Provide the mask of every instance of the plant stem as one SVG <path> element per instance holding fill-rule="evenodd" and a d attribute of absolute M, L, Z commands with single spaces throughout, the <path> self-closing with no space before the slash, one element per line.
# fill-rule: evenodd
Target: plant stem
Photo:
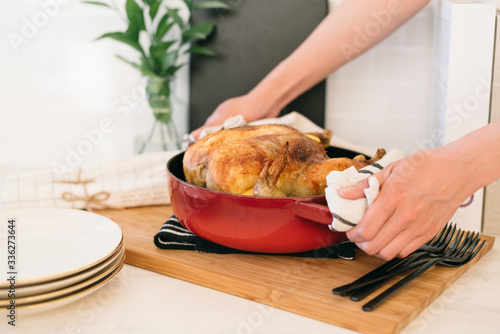
<path fill-rule="evenodd" d="M 173 133 L 176 145 L 179 150 L 181 149 L 180 137 L 179 136 L 174 123 L 173 118 L 172 118 L 170 123 L 169 124 Z"/>
<path fill-rule="evenodd" d="M 179 136 L 176 129 L 173 118 L 172 118 L 168 124 L 167 125 L 167 129 L 169 136 L 170 139 L 174 139 L 172 141 L 174 142 L 177 148 L 177 149 L 181 149 L 181 145 Z"/>
<path fill-rule="evenodd" d="M 160 133 L 162 144 L 163 150 L 166 151 L 167 151 L 167 145 L 165 140 L 165 136 L 162 124 L 160 124 Z"/>

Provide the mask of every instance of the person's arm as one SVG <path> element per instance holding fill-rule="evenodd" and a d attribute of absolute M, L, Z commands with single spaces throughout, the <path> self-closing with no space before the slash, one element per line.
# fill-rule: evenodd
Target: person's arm
<path fill-rule="evenodd" d="M 288 57 L 279 64 L 257 85 L 248 94 L 228 100 L 221 104 L 207 120 L 204 126 L 220 125 L 229 117 L 240 114 L 248 121 L 277 116 L 282 109 L 297 97 L 324 79 L 335 70 L 378 43 L 394 31 L 427 4 L 430 0 L 344 0 L 336 9 L 330 12 L 327 16 L 299 47 Z M 201 132 L 201 128 L 194 131 L 192 135 L 197 138 Z"/>
<path fill-rule="evenodd" d="M 488 125 L 444 146 L 434 149 L 418 151 L 413 154 L 390 165 L 380 172 L 374 175 L 380 181 L 381 189 L 379 195 L 367 211 L 360 223 L 347 233 L 348 238 L 370 255 L 375 255 L 388 260 L 396 256 L 404 257 L 432 238 L 450 219 L 462 203 L 479 189 L 491 183 L 500 177 L 500 119 Z M 346 199 L 356 199 L 364 196 L 363 189 L 369 186 L 366 179 L 354 187 L 340 190 L 339 194 Z"/>

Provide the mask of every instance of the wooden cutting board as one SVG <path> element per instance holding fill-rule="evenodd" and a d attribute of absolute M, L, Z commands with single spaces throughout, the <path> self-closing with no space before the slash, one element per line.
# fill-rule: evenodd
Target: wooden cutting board
<path fill-rule="evenodd" d="M 156 247 L 152 239 L 172 212 L 170 205 L 119 210 L 99 210 L 98 213 L 108 217 L 118 223 L 123 230 L 126 253 L 126 263 L 217 290 L 339 326 L 364 333 L 397 333 L 403 328 L 490 249 L 495 241 L 493 237 L 483 235 L 486 244 L 476 258 L 467 265 L 457 268 L 437 266 L 417 279 L 374 311 L 366 312 L 361 310 L 362 303 L 353 302 L 346 298 L 333 295 L 331 291 L 334 287 L 349 283 L 383 263 L 380 259 L 358 252 L 355 260 L 302 258 L 279 256 L 228 254 L 224 255 L 200 253 L 182 250 L 163 250 Z"/>

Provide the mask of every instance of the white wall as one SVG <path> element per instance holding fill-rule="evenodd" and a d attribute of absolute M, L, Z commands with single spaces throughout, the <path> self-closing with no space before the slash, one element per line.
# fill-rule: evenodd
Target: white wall
<path fill-rule="evenodd" d="M 134 154 L 134 139 L 136 135 L 148 131 L 153 119 L 144 97 L 143 84 L 140 73 L 116 58 L 116 53 L 131 59 L 136 59 L 136 54 L 131 48 L 109 39 L 93 41 L 105 32 L 124 30 L 124 23 L 115 12 L 103 7 L 87 5 L 74 0 L 24 0 L 0 2 L 0 109 L 0 165 L 37 166 L 50 166 L 54 161 L 64 163 L 68 159 L 75 163 L 89 164 Z M 181 133 L 186 133 L 187 119 L 185 111 L 175 117 Z M 187 93 L 181 81 L 182 96 Z M 186 78 L 187 68 L 181 75 Z"/>
<path fill-rule="evenodd" d="M 327 83 L 326 126 L 335 134 L 352 142 L 373 148 L 400 148 L 408 154 L 420 148 L 419 143 L 428 138 L 430 133 L 431 90 L 433 6 L 431 3 L 386 39 L 365 53 L 344 66 L 329 77 Z M 330 0 L 331 8 L 339 1 Z"/>

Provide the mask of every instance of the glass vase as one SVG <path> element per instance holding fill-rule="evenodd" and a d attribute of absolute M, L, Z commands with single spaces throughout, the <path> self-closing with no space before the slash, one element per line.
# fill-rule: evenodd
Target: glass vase
<path fill-rule="evenodd" d="M 140 154 L 146 151 L 149 147 L 154 151 L 161 150 L 166 151 L 170 149 L 181 149 L 181 139 L 177 131 L 172 115 L 173 111 L 171 102 L 170 87 L 170 82 L 167 78 L 155 77 L 148 77 L 146 83 L 146 95 L 154 117 L 154 122 L 147 136 L 140 145 L 138 152 Z"/>

